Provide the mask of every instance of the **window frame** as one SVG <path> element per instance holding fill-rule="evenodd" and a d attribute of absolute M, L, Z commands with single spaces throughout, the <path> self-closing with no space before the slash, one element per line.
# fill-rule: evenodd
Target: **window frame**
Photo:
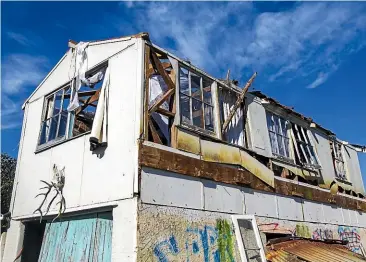
<path fill-rule="evenodd" d="M 37 147 L 36 151 L 39 151 L 57 144 L 69 139 L 70 114 L 72 113 L 68 112 L 67 115 L 67 122 L 65 130 L 65 135 L 59 138 L 58 135 L 62 109 L 64 102 L 64 97 L 67 90 L 70 89 L 73 83 L 73 79 L 72 81 L 69 81 L 65 84 L 48 94 L 44 96 L 43 106 L 41 119 L 40 124 L 40 129 L 38 138 L 37 143 Z M 47 139 L 45 143 L 41 144 L 40 143 L 41 138 L 42 134 L 43 124 L 54 117 L 56 117 L 52 115 L 48 119 L 46 115 L 49 112 L 47 108 L 49 99 L 53 96 L 53 98 L 54 102 L 52 107 L 52 111 L 54 110 L 55 98 L 57 93 L 62 90 L 63 90 L 61 103 L 60 106 L 61 110 L 60 111 L 57 115 L 58 116 L 57 127 L 55 138 L 50 141 L 48 140 L 49 138 L 49 134 L 47 134 Z"/>
<path fill-rule="evenodd" d="M 294 148 L 295 153 L 301 165 L 302 165 L 309 168 L 321 169 L 321 165 L 314 144 L 312 140 L 308 134 L 308 129 L 307 129 L 301 125 L 294 123 L 290 122 L 290 127 Z M 312 156 L 310 148 L 312 149 L 313 155 L 317 163 L 311 163 L 311 161 L 308 157 L 306 153 L 307 151 L 310 157 Z M 301 159 L 300 152 L 301 152 L 304 157 L 307 163 L 303 163 Z M 295 137 L 295 131 L 298 136 L 298 140 L 296 135 Z M 302 140 L 301 135 L 302 135 L 305 141 Z M 299 150 L 299 146 L 300 144 L 300 148 Z"/>
<path fill-rule="evenodd" d="M 338 179 L 345 182 L 350 182 L 348 176 L 348 171 L 346 167 L 346 162 L 344 156 L 344 149 L 343 151 L 344 146 L 342 143 L 335 140 L 332 141 L 333 160 L 335 171 L 336 179 Z M 342 163 L 344 172 L 344 176 L 343 177 L 339 176 L 339 174 L 337 166 L 338 166 L 337 163 L 338 162 Z M 339 150 L 340 156 L 337 155 L 338 149 L 335 148 L 338 144 L 340 146 Z"/>
<path fill-rule="evenodd" d="M 198 72 L 192 68 L 186 66 L 179 63 L 179 68 L 177 76 L 178 82 L 179 83 L 177 87 L 178 88 L 179 110 L 179 119 L 180 117 L 179 123 L 180 125 L 189 129 L 200 132 L 207 135 L 216 137 L 216 133 L 215 126 L 217 120 L 215 112 L 215 104 L 213 94 L 213 85 L 215 80 L 202 74 Z M 201 103 L 202 112 L 201 117 L 202 117 L 203 127 L 198 126 L 193 124 L 193 100 L 197 101 Z M 192 90 L 191 75 L 192 73 L 196 76 L 200 77 L 200 100 L 192 96 Z M 189 99 L 189 103 L 190 123 L 184 122 L 183 119 L 183 114 L 181 99 L 182 95 Z M 183 93 L 181 90 L 181 82 L 180 78 L 182 69 L 188 71 L 188 94 Z M 211 104 L 205 103 L 203 86 L 204 78 L 211 82 L 211 88 L 210 92 L 211 100 Z M 206 106 L 212 108 L 212 130 L 206 128 L 206 120 L 205 118 Z"/>
<path fill-rule="evenodd" d="M 70 93 L 70 100 L 71 98 L 71 92 L 72 92 L 71 88 L 75 83 L 76 76 L 54 90 L 50 92 L 43 96 L 43 104 L 41 118 L 40 123 L 40 127 L 35 153 L 38 153 L 65 142 L 90 134 L 91 130 L 85 132 L 74 136 L 70 136 L 72 129 L 70 131 L 71 121 L 73 122 L 75 117 L 73 118 L 74 112 L 68 112 L 65 134 L 62 138 L 57 138 L 58 130 L 59 132 L 59 128 L 60 116 L 58 121 L 56 134 L 56 138 L 43 144 L 39 144 L 40 142 L 42 131 L 43 122 L 45 121 L 45 115 L 48 111 L 46 109 L 48 100 L 46 100 L 52 96 L 56 97 L 55 96 L 60 90 L 64 89 L 62 103 L 61 107 L 63 104 L 65 92 L 69 87 Z M 108 59 L 98 64 L 92 68 L 88 70 L 85 74 L 86 78 L 92 76 L 101 70 L 101 69 L 109 67 Z M 103 77 L 102 84 L 104 80 L 104 75 Z M 74 125 L 74 123 L 71 124 Z"/>
<path fill-rule="evenodd" d="M 260 255 L 261 261 L 266 262 L 266 256 L 264 250 L 264 248 L 256 220 L 254 215 L 231 215 L 232 220 L 237 243 L 238 243 L 238 246 L 241 259 L 242 262 L 249 262 L 249 261 L 246 254 L 245 248 L 242 237 L 239 225 L 238 220 L 247 220 L 251 222 L 252 226 L 256 239 L 256 244 L 257 244 Z"/>
<path fill-rule="evenodd" d="M 270 111 L 266 110 L 266 117 L 268 134 L 271 146 L 271 152 L 274 157 L 289 162 L 293 163 L 295 162 L 292 156 L 291 149 L 291 137 L 290 133 L 291 125 L 290 121 L 281 116 Z M 287 139 L 288 141 L 288 156 L 281 155 L 280 153 L 273 152 L 272 148 L 271 133 L 273 133 L 274 134 L 276 138 L 276 142 L 278 150 L 279 150 L 279 143 L 277 137 L 278 135 L 282 137 L 282 146 L 285 151 L 286 149 L 284 140 Z M 274 125 L 275 132 L 269 129 L 268 116 L 270 116 L 270 118 L 275 117 L 277 117 L 279 121 L 277 124 L 279 125 L 279 129 L 281 132 L 281 134 L 277 133 L 276 130 L 276 126 Z M 287 123 L 288 127 L 284 127 L 286 128 L 286 137 L 282 132 L 283 130 L 282 125 L 280 120 L 284 120 L 285 123 Z"/>

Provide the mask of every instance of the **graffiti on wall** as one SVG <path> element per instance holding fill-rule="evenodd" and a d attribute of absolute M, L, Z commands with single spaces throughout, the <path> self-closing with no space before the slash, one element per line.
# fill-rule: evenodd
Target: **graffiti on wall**
<path fill-rule="evenodd" d="M 327 229 L 317 228 L 313 231 L 311 238 L 315 240 L 321 240 L 334 239 L 333 232 L 331 229 Z"/>
<path fill-rule="evenodd" d="M 188 227 L 184 233 L 185 239 L 185 243 L 178 243 L 177 239 L 174 234 L 159 242 L 154 246 L 153 251 L 154 255 L 159 262 L 166 262 L 176 260 L 174 257 L 181 256 L 183 252 L 186 257 L 186 261 L 190 261 L 199 259 L 199 260 L 207 262 L 213 261 L 214 262 L 235 262 L 234 245 L 234 239 L 231 226 L 226 220 L 217 220 L 216 227 L 205 225 L 201 227 Z"/>
<path fill-rule="evenodd" d="M 361 238 L 360 236 L 357 228 L 344 226 L 339 226 L 338 228 L 338 232 L 340 240 L 348 241 L 347 247 L 352 251 L 357 253 L 361 253 L 362 244 L 361 243 Z"/>

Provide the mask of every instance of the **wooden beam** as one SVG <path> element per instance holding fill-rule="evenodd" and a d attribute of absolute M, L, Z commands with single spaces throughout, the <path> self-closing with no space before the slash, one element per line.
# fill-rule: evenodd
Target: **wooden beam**
<path fill-rule="evenodd" d="M 169 117 L 175 117 L 175 113 L 172 112 L 162 108 L 158 108 L 156 111 L 156 112 Z"/>
<path fill-rule="evenodd" d="M 169 90 L 165 92 L 163 96 L 153 104 L 149 110 L 149 112 L 150 114 L 158 109 L 158 107 L 164 103 L 171 95 L 175 93 L 175 89 L 169 89 Z"/>
<path fill-rule="evenodd" d="M 147 140 L 148 140 L 148 129 L 149 123 L 148 125 L 149 115 L 149 77 L 151 77 L 147 74 L 150 62 L 150 46 L 146 44 L 145 45 L 145 58 L 144 56 L 145 62 L 145 70 L 144 89 L 144 107 L 143 122 L 144 128 L 143 126 L 144 132 L 144 139 Z"/>
<path fill-rule="evenodd" d="M 149 119 L 149 125 L 151 133 L 153 138 L 153 142 L 161 144 L 163 144 L 160 138 L 154 125 L 153 124 L 151 119 Z"/>
<path fill-rule="evenodd" d="M 152 67 L 151 63 L 147 71 L 147 75 L 152 75 L 155 71 L 156 70 Z M 171 63 L 167 62 L 163 62 L 162 65 L 164 69 L 168 69 L 166 68 L 172 67 Z"/>
<path fill-rule="evenodd" d="M 100 90 L 96 90 L 95 94 L 91 96 L 84 102 L 85 101 L 81 101 L 85 104 L 83 105 L 76 111 L 76 115 L 77 115 L 86 108 L 86 107 L 99 99 L 100 93 L 101 90 L 99 89 Z"/>
<path fill-rule="evenodd" d="M 233 108 L 230 112 L 228 116 L 223 125 L 222 130 L 222 132 L 223 134 L 231 121 L 237 110 L 242 102 L 244 98 L 246 93 L 257 75 L 257 73 L 255 72 L 246 84 L 238 98 Z"/>
<path fill-rule="evenodd" d="M 167 85 L 169 89 L 175 89 L 175 86 L 173 82 L 165 70 L 161 62 L 157 56 L 155 52 L 151 52 L 151 56 L 154 64 L 158 72 L 162 77 Z"/>

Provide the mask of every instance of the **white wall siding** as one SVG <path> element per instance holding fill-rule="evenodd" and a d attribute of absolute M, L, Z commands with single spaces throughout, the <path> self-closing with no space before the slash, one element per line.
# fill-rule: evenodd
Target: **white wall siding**
<path fill-rule="evenodd" d="M 203 182 L 204 193 L 203 191 L 204 198 L 205 210 L 219 211 L 222 212 L 243 214 L 244 210 L 244 201 L 242 192 L 239 187 L 231 186 L 211 181 L 205 180 Z"/>
<path fill-rule="evenodd" d="M 141 182 L 141 198 L 143 202 L 152 203 L 158 203 L 162 205 L 172 205 L 182 207 L 188 207 L 198 209 L 203 209 L 202 182 L 198 179 L 194 179 L 187 177 L 181 176 L 177 174 L 165 171 L 148 168 L 144 168 L 141 175 L 143 178 Z"/>
<path fill-rule="evenodd" d="M 72 53 L 70 49 L 69 49 L 64 57 L 53 71 L 38 88 L 38 90 L 30 97 L 29 102 L 35 101 L 36 100 L 51 92 L 57 88 L 65 84 L 70 81 L 73 76 L 73 71 L 69 69 L 72 62 Z M 130 45 L 136 42 L 135 38 L 125 41 L 114 41 L 105 44 L 95 43 L 91 43 L 86 50 L 87 54 L 87 70 L 92 68 L 109 57 L 125 48 Z"/>
<path fill-rule="evenodd" d="M 249 94 L 247 96 L 248 110 L 248 114 L 247 112 L 250 140 L 250 144 L 252 149 L 259 154 L 269 157 L 273 156 L 272 155 L 270 143 L 267 126 L 266 119 L 266 113 L 264 107 L 263 107 L 259 98 Z"/>
<path fill-rule="evenodd" d="M 291 197 L 278 195 L 259 191 L 248 188 L 229 185 L 182 175 L 167 171 L 149 168 L 142 168 L 141 175 L 141 199 L 143 203 L 149 204 L 180 207 L 235 214 L 253 214 L 263 218 L 270 218 L 282 220 L 338 225 L 366 227 L 366 214 L 358 211 L 345 209 L 331 205 L 306 200 L 296 197 Z"/>
<path fill-rule="evenodd" d="M 17 185 L 15 195 L 15 207 L 12 213 L 13 218 L 31 216 L 42 200 L 42 197 L 34 198 L 40 192 L 39 188 L 44 186 L 39 180 L 51 181 L 53 175 L 52 168 L 55 163 L 59 169 L 65 167 L 65 181 L 64 194 L 68 209 L 83 206 L 133 197 L 133 182 L 136 170 L 135 163 L 138 153 L 135 115 L 136 111 L 136 105 L 140 99 L 135 93 L 136 89 L 137 74 L 141 74 L 141 70 L 137 73 L 137 49 L 134 45 L 109 59 L 110 75 L 109 100 L 108 129 L 108 145 L 104 153 L 100 158 L 89 149 L 89 135 L 81 136 L 52 147 L 41 152 L 35 153 L 38 140 L 44 99 L 34 99 L 52 90 L 46 90 L 48 87 L 54 89 L 58 87 L 52 79 L 57 79 L 64 77 L 62 81 L 67 81 L 65 77 L 69 68 L 62 61 L 32 98 L 33 102 L 27 102 L 27 125 L 24 132 L 24 137 L 18 170 Z M 103 60 L 103 55 L 97 54 L 97 60 Z M 102 51 L 105 49 L 101 47 L 94 52 Z M 94 56 L 90 53 L 89 58 Z M 48 205 L 46 201 L 44 208 Z"/>
<path fill-rule="evenodd" d="M 112 243 L 112 261 L 136 261 L 137 233 L 137 198 L 132 198 L 119 201 L 117 207 L 113 209 L 113 220 Z"/>
<path fill-rule="evenodd" d="M 326 135 L 321 134 L 323 133 L 313 131 L 307 133 L 310 134 L 310 138 L 314 144 L 320 163 L 321 167 L 321 171 L 325 184 L 330 184 L 335 178 L 335 173 L 331 152 L 329 140 Z"/>
<path fill-rule="evenodd" d="M 357 152 L 352 148 L 348 146 L 345 146 L 345 152 L 344 156 L 346 160 L 347 175 L 350 181 L 356 190 L 357 192 L 361 192 L 363 193 L 365 192 L 359 161 Z"/>

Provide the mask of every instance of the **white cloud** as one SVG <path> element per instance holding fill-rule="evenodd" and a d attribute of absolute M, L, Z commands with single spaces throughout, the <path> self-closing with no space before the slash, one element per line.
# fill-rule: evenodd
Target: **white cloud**
<path fill-rule="evenodd" d="M 48 61 L 45 57 L 39 56 L 33 56 L 22 54 L 15 54 L 5 57 L 2 67 L 1 92 L 1 129 L 9 129 L 21 126 L 22 113 L 21 106 L 27 94 L 37 86 L 46 74 L 46 70 Z"/>
<path fill-rule="evenodd" d="M 329 77 L 329 73 L 326 73 L 320 72 L 317 77 L 311 84 L 306 87 L 309 88 L 315 88 L 319 86 L 325 82 L 328 78 Z"/>
<path fill-rule="evenodd" d="M 2 88 L 2 92 L 7 94 L 12 95 L 19 93 L 28 85 L 38 85 L 39 83 L 45 75 L 48 61 L 46 57 L 40 56 L 34 56 L 23 54 L 13 54 L 6 57 L 5 60 L 2 64 L 2 78 L 1 82 Z"/>
<path fill-rule="evenodd" d="M 189 59 L 195 64 L 211 73 L 224 75 L 229 66 L 233 77 L 245 79 L 244 74 L 250 75 L 253 70 L 258 71 L 260 76 L 270 81 L 300 78 L 306 79 L 315 75 L 319 84 L 309 85 L 315 87 L 326 81 L 344 59 L 339 58 L 356 52 L 366 45 L 366 4 L 362 3 L 328 2 L 317 3 L 313 2 L 296 3 L 293 8 L 282 12 L 271 12 L 257 13 L 251 3 L 241 3 L 233 2 L 222 4 L 212 3 L 189 3 L 165 2 L 161 3 L 136 4 L 132 9 L 136 8 L 136 17 L 140 31 L 149 31 L 152 39 L 159 45 L 164 46 L 175 44 L 174 49 L 178 56 Z"/>
<path fill-rule="evenodd" d="M 7 32 L 8 39 L 9 38 L 15 40 L 17 42 L 22 45 L 27 46 L 33 45 L 33 42 L 28 39 L 28 38 L 21 34 L 13 32 Z"/>

